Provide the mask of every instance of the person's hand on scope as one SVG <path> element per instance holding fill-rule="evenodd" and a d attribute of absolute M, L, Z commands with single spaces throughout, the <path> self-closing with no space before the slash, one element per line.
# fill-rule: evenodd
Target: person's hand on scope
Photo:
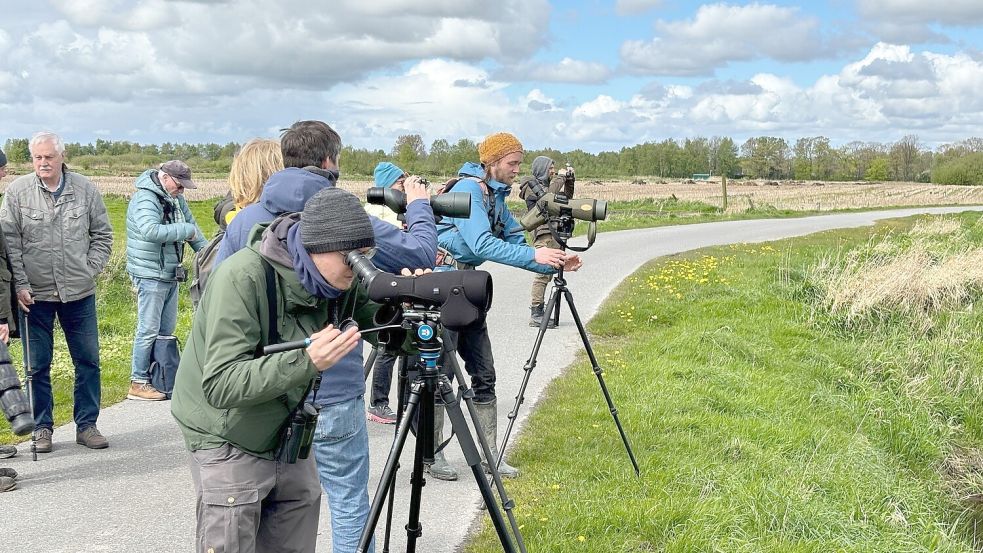
<path fill-rule="evenodd" d="M 560 268 L 565 262 L 567 255 L 563 250 L 552 248 L 537 248 L 535 251 L 535 261 L 540 264 L 547 265 L 556 269 Z"/>
<path fill-rule="evenodd" d="M 407 206 L 416 200 L 425 200 L 429 202 L 429 192 L 419 176 L 414 175 L 406 178 L 403 183 L 404 189 L 406 196 L 406 204 Z"/>
<path fill-rule="evenodd" d="M 355 326 L 343 332 L 329 324 L 326 328 L 311 335 L 311 343 L 306 349 L 307 353 L 319 372 L 323 371 L 331 367 L 358 345 L 361 335 Z"/>
<path fill-rule="evenodd" d="M 583 266 L 583 262 L 578 254 L 568 253 L 563 263 L 563 268 L 565 271 L 574 272 L 578 270 Z"/>
<path fill-rule="evenodd" d="M 412 270 L 408 268 L 404 268 L 400 271 L 402 276 L 420 276 L 424 274 L 431 273 L 433 272 L 432 269 L 427 268 L 427 269 L 419 269 Z"/>

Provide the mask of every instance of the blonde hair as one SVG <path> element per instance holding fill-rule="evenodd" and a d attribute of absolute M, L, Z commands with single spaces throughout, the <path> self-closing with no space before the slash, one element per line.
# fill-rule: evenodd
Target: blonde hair
<path fill-rule="evenodd" d="M 258 201 L 265 183 L 272 174 L 284 168 L 283 157 L 279 141 L 272 139 L 252 139 L 243 145 L 232 161 L 229 178 L 229 184 L 236 209 L 241 209 Z"/>

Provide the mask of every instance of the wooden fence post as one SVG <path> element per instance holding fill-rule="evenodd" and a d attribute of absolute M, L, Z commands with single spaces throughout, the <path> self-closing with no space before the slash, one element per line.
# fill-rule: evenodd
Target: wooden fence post
<path fill-rule="evenodd" d="M 727 187 L 727 178 L 725 173 L 721 178 L 722 194 L 723 198 L 722 203 L 722 211 L 726 211 L 728 206 Z"/>

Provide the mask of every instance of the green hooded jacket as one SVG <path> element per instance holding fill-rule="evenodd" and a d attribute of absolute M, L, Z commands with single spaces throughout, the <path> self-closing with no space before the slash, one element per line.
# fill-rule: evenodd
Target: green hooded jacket
<path fill-rule="evenodd" d="M 268 225 L 258 225 L 251 232 L 248 246 L 222 262 L 211 276 L 200 303 L 181 360 L 173 392 L 171 410 L 183 433 L 189 451 L 216 448 L 228 443 L 255 456 L 268 459 L 274 458 L 285 425 L 291 411 L 303 401 L 317 372 L 305 348 L 263 356 L 258 354 L 269 338 L 269 310 L 264 259 L 274 267 L 277 292 L 276 319 L 281 342 L 301 340 L 337 321 L 330 321 L 330 301 L 313 296 L 303 288 L 294 269 L 263 257 L 258 250 L 262 232 Z M 377 306 L 368 301 L 360 287 L 354 287 L 336 300 L 342 302 L 340 313 L 353 313 L 362 328 L 369 327 Z"/>

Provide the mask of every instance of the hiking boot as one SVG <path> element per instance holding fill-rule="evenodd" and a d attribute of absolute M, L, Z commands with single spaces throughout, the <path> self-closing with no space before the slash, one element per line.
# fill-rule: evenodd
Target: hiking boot
<path fill-rule="evenodd" d="M 542 320 L 545 315 L 543 305 L 535 305 L 530 307 L 531 313 L 529 324 L 529 326 L 537 328 L 541 327 Z M 556 328 L 557 325 L 552 317 L 550 317 L 547 324 L 547 328 L 550 329 Z"/>
<path fill-rule="evenodd" d="M 35 451 L 39 453 L 48 453 L 52 451 L 52 429 L 48 428 L 39 428 L 34 432 L 35 446 Z"/>
<path fill-rule="evenodd" d="M 12 490 L 16 487 L 16 482 L 13 478 L 2 476 L 0 476 L 0 493 L 5 492 Z"/>
<path fill-rule="evenodd" d="M 76 434 L 76 443 L 92 449 L 103 449 L 108 447 L 108 440 L 101 434 L 97 428 L 93 425 Z"/>
<path fill-rule="evenodd" d="M 0 445 L 0 459 L 10 458 L 17 454 L 17 450 L 15 446 L 5 445 Z"/>
<path fill-rule="evenodd" d="M 163 393 L 157 390 L 149 383 L 131 382 L 131 384 L 127 395 L 127 399 L 143 401 L 161 401 L 166 399 L 166 395 Z"/>
<path fill-rule="evenodd" d="M 387 403 L 383 403 L 381 404 L 371 406 L 367 411 L 367 416 L 368 420 L 374 422 L 382 424 L 396 424 L 396 416 Z"/>
<path fill-rule="evenodd" d="M 18 475 L 14 469 L 10 468 L 0 468 L 0 477 L 6 477 L 16 479 Z"/>

